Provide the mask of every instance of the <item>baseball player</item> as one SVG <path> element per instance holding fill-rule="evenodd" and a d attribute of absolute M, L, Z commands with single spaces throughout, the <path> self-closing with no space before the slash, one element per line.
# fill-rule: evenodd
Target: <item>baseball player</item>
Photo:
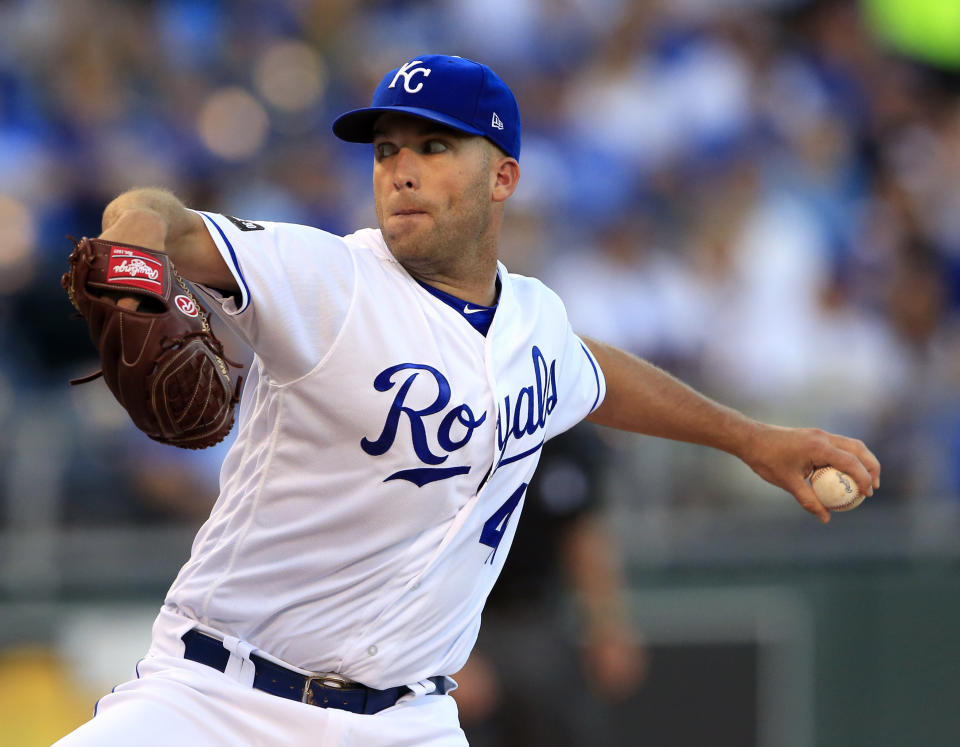
<path fill-rule="evenodd" d="M 879 463 L 862 442 L 817 430 L 770 427 L 710 401 L 664 372 L 603 343 L 579 338 L 571 329 L 560 299 L 537 280 L 510 274 L 496 256 L 505 203 L 518 185 L 521 129 L 517 103 L 509 88 L 488 66 L 457 57 L 422 55 L 385 74 L 369 107 L 340 115 L 332 129 L 343 140 L 372 144 L 374 196 L 379 227 L 339 237 L 316 228 L 189 210 L 168 192 L 143 188 L 123 194 L 105 208 L 101 238 L 166 251 L 181 275 L 199 285 L 223 320 L 256 354 L 241 398 L 236 439 L 222 466 L 220 495 L 155 621 L 151 648 L 136 666 L 136 676 L 100 700 L 93 719 L 62 740 L 61 745 L 465 745 L 451 691 L 477 637 L 482 608 L 509 551 L 526 490 L 545 442 L 587 416 L 599 424 L 721 448 L 741 458 L 762 477 L 792 493 L 805 509 L 828 520 L 805 478 L 813 464 L 832 464 L 852 475 L 866 493 L 879 485 Z"/>

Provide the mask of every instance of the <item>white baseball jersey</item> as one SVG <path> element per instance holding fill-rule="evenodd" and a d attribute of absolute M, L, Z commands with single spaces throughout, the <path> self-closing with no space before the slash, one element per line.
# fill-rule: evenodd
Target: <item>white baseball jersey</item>
<path fill-rule="evenodd" d="M 251 222 L 203 212 L 208 229 L 242 290 L 238 298 L 205 289 L 223 319 L 256 352 L 240 405 L 237 437 L 222 466 L 220 496 L 165 600 L 169 608 L 308 671 L 336 672 L 378 689 L 459 671 L 476 640 L 482 607 L 509 550 L 528 483 L 545 441 L 572 426 L 599 405 L 606 389 L 600 367 L 569 325 L 561 300 L 539 281 L 498 270 L 501 287 L 497 312 L 484 337 L 458 311 L 432 295 L 393 258 L 377 230 L 365 229 L 344 238 L 301 225 Z"/>

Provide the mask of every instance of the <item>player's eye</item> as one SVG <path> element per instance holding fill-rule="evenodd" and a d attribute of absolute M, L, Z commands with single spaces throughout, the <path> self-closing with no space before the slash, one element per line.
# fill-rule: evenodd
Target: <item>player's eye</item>
<path fill-rule="evenodd" d="M 443 140 L 431 139 L 425 142 L 423 148 L 423 152 L 427 154 L 436 154 L 444 152 L 449 148 Z"/>
<path fill-rule="evenodd" d="M 375 155 L 378 160 L 395 154 L 398 149 L 393 143 L 386 141 L 374 144 Z"/>

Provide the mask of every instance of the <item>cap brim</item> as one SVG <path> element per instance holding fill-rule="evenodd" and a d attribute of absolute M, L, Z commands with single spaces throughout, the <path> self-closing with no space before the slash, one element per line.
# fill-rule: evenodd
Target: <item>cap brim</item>
<path fill-rule="evenodd" d="M 436 122 L 466 133 L 479 136 L 486 136 L 483 132 L 471 125 L 458 119 L 427 109 L 402 106 L 387 106 L 383 107 L 371 107 L 350 111 L 338 117 L 333 123 L 332 128 L 335 135 L 344 141 L 359 143 L 368 143 L 373 141 L 374 126 L 378 118 L 384 113 L 393 112 L 408 114 L 423 119 Z"/>

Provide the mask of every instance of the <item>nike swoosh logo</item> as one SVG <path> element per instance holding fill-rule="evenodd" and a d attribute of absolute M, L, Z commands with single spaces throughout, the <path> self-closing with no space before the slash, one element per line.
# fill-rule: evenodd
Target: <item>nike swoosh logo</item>
<path fill-rule="evenodd" d="M 463 309 L 463 314 L 472 314 L 480 312 L 486 309 L 480 308 L 471 308 L 468 303 Z"/>

